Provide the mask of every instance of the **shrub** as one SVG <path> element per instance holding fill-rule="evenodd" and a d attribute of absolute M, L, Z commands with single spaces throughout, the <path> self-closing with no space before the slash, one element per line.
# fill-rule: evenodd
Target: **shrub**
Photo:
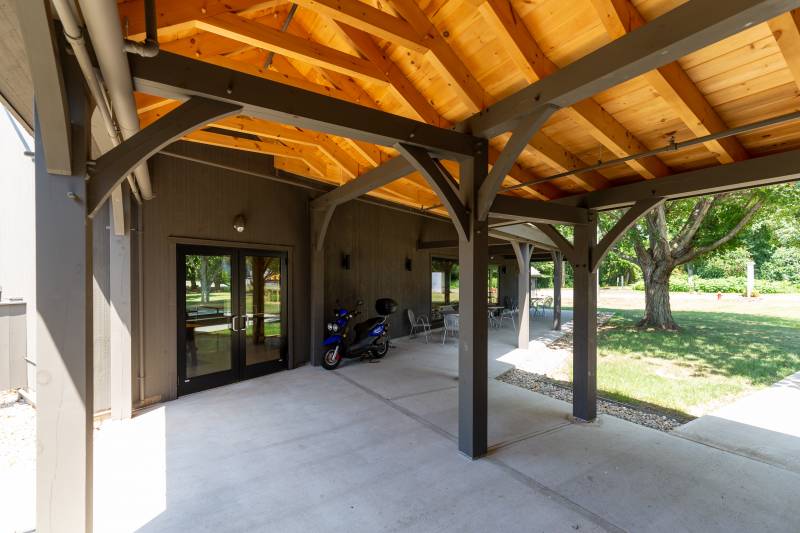
<path fill-rule="evenodd" d="M 698 262 L 695 269 L 695 273 L 699 276 L 706 279 L 716 279 L 732 277 L 745 276 L 747 263 L 752 260 L 750 252 L 744 247 L 737 248 L 719 251 Z"/>
<path fill-rule="evenodd" d="M 783 247 L 775 250 L 770 260 L 763 264 L 760 269 L 760 273 L 765 279 L 776 281 L 787 281 L 796 284 L 800 284 L 800 248 L 796 247 Z"/>
<path fill-rule="evenodd" d="M 721 293 L 744 294 L 746 290 L 746 277 L 733 277 L 709 279 L 694 278 L 693 283 L 694 289 L 691 289 L 686 278 L 681 276 L 673 276 L 670 280 L 670 292 L 689 292 L 693 290 L 704 293 Z M 800 286 L 785 281 L 755 280 L 754 289 L 758 294 L 792 293 L 800 292 Z M 633 290 L 644 290 L 644 284 L 642 280 L 633 285 Z"/>

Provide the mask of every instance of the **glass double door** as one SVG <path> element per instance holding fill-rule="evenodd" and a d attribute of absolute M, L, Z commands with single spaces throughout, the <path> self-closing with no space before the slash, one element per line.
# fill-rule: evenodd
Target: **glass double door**
<path fill-rule="evenodd" d="M 185 394 L 265 374 L 285 368 L 287 344 L 287 311 L 286 278 L 287 258 L 286 253 L 198 246 L 179 246 L 178 251 L 178 394 Z"/>

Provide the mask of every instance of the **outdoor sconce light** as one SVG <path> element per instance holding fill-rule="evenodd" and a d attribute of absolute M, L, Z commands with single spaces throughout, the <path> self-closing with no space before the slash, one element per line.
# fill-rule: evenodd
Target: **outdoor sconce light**
<path fill-rule="evenodd" d="M 406 271 L 412 271 L 412 261 L 410 258 L 406 258 L 405 261 L 405 267 Z"/>
<path fill-rule="evenodd" d="M 348 254 L 342 254 L 342 256 L 341 265 L 344 270 L 350 270 L 350 255 Z"/>
<path fill-rule="evenodd" d="M 501 265 L 500 273 L 504 275 L 507 273 L 507 268 L 504 264 L 502 267 Z"/>
<path fill-rule="evenodd" d="M 245 228 L 246 219 L 242 214 L 238 214 L 235 218 L 233 222 L 233 228 L 239 233 L 244 232 Z"/>

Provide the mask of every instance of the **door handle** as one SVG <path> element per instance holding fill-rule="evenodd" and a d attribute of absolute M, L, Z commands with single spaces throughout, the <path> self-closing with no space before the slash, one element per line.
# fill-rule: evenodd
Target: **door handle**
<path fill-rule="evenodd" d="M 231 329 L 233 332 L 237 332 L 241 329 L 237 329 L 236 325 L 237 323 L 237 319 L 242 317 L 235 315 L 232 316 L 231 325 Z"/>

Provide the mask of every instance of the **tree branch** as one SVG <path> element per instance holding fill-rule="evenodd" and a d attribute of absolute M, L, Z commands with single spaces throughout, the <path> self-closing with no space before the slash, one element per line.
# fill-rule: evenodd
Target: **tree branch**
<path fill-rule="evenodd" d="M 725 244 L 735 237 L 750 221 L 764 203 L 764 199 L 759 199 L 751 206 L 737 224 L 727 233 L 722 237 L 709 245 L 698 247 L 675 259 L 676 264 L 683 264 L 693 259 L 698 256 L 709 252 Z"/>
<path fill-rule="evenodd" d="M 715 198 L 704 197 L 697 201 L 685 223 L 672 242 L 673 253 L 677 256 L 681 256 L 694 238 L 702 224 L 717 199 Z"/>

